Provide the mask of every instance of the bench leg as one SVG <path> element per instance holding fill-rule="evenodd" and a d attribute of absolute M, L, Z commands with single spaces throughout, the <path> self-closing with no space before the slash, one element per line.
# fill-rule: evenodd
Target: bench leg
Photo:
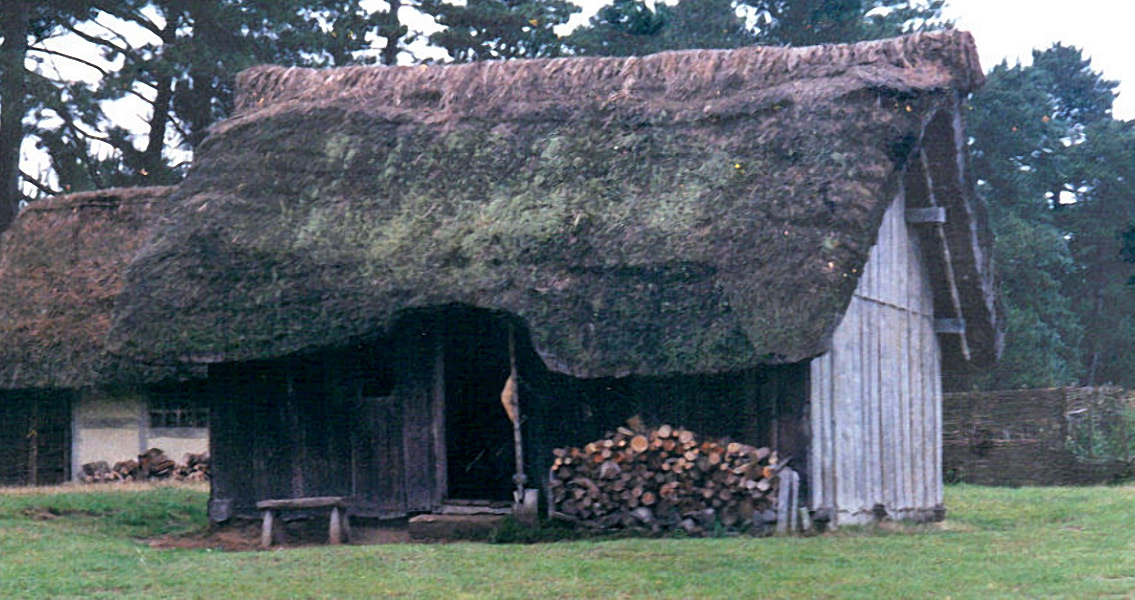
<path fill-rule="evenodd" d="M 333 507 L 330 515 L 329 536 L 329 544 L 334 545 L 342 544 L 342 535 L 343 531 L 342 522 L 342 513 L 338 507 Z"/>
<path fill-rule="evenodd" d="M 270 510 L 264 510 L 262 529 L 260 544 L 261 548 L 266 549 L 270 548 L 275 537 L 274 530 L 276 527 L 274 511 Z"/>

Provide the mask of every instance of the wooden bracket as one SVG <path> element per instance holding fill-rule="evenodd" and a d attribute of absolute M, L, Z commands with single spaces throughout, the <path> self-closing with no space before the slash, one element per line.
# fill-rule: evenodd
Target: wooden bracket
<path fill-rule="evenodd" d="M 928 207 L 926 208 L 907 208 L 905 215 L 905 219 L 908 224 L 946 224 L 947 218 L 945 207 Z"/>
<path fill-rule="evenodd" d="M 965 320 L 961 318 L 936 318 L 934 321 L 934 332 L 938 334 L 956 334 L 965 335 Z"/>

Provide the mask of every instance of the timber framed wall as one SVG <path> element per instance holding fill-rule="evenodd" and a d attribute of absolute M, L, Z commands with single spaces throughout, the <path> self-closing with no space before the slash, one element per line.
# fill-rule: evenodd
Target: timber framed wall
<path fill-rule="evenodd" d="M 905 200 L 901 192 L 885 215 L 879 234 L 847 311 L 833 337 L 831 350 L 811 362 L 810 402 L 812 441 L 810 473 L 810 508 L 829 511 L 836 524 L 863 523 L 874 519 L 876 506 L 881 505 L 892 518 L 917 520 L 936 517 L 942 503 L 940 347 L 934 328 L 933 294 L 917 236 L 906 220 Z"/>
<path fill-rule="evenodd" d="M 70 411 L 75 395 L 65 390 L 26 390 L 0 392 L 0 485 L 38 485 L 62 483 L 70 477 L 71 434 L 70 425 Z"/>
<path fill-rule="evenodd" d="M 469 452 L 457 447 L 487 434 L 478 428 L 507 422 L 499 397 L 508 365 L 507 332 L 511 325 L 516 332 L 525 473 L 531 489 L 546 481 L 555 447 L 584 445 L 637 415 L 650 425 L 666 423 L 715 437 L 726 437 L 754 445 L 774 447 L 799 470 L 807 464 L 807 364 L 778 365 L 718 374 L 582 379 L 549 371 L 533 349 L 524 324 L 511 315 L 453 305 L 408 313 L 388 338 L 354 346 L 324 348 L 316 352 L 264 361 L 211 365 L 210 436 L 213 465 L 210 517 L 214 522 L 257 517 L 256 501 L 272 498 L 336 495 L 350 496 L 354 516 L 386 519 L 436 510 L 449 500 L 494 500 L 497 496 L 477 493 L 475 486 L 485 483 L 493 494 L 502 490 L 501 477 L 510 482 L 515 466 L 510 437 L 501 461 L 480 482 L 475 477 L 452 486 L 453 469 L 473 471 L 481 466 L 485 448 L 501 447 L 502 435 Z M 449 403 L 471 403 L 474 410 L 494 414 L 475 418 Z"/>
<path fill-rule="evenodd" d="M 77 478 L 84 464 L 100 461 L 110 464 L 134 458 L 152 448 L 161 449 L 168 456 L 179 462 L 186 453 L 200 454 L 209 451 L 209 430 L 206 424 L 198 421 L 159 419 L 155 412 L 170 412 L 172 404 L 160 402 L 171 389 L 181 390 L 182 401 L 176 404 L 192 412 L 204 410 L 204 381 L 190 381 L 145 388 L 112 390 L 89 388 L 74 392 L 69 414 L 71 443 L 68 460 L 72 478 Z"/>

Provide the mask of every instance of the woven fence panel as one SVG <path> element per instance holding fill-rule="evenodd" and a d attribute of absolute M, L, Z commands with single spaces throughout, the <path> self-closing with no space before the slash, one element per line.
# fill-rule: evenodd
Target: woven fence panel
<path fill-rule="evenodd" d="M 1102 483 L 1130 477 L 1133 472 L 1135 437 L 1131 393 L 1116 387 L 1058 388 L 945 394 L 943 409 L 943 468 L 947 481 L 991 485 L 1021 486 L 1030 485 L 1077 485 Z"/>

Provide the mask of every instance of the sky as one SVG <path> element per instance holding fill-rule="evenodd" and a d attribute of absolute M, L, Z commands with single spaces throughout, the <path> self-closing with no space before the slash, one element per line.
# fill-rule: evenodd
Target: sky
<path fill-rule="evenodd" d="M 1130 26 L 1135 16 L 1135 0 L 947 0 L 944 16 L 955 21 L 957 27 L 974 34 L 983 68 L 987 71 L 1002 61 L 1030 63 L 1032 49 L 1044 49 L 1056 42 L 1080 47 L 1091 60 L 1093 68 L 1109 79 L 1121 81 L 1113 115 L 1121 119 L 1135 119 L 1135 49 L 1135 31 Z M 116 121 L 141 134 L 135 144 L 138 148 L 144 145 L 145 122 L 141 117 L 149 108 L 136 99 L 128 97 L 110 112 Z M 89 68 L 73 64 L 57 64 L 60 74 L 67 78 L 97 81 L 99 75 Z M 44 168 L 45 162 L 30 139 L 25 141 L 24 156 L 28 171 L 35 173 Z M 583 6 L 583 11 L 573 17 L 573 24 L 582 24 L 604 4 L 606 0 L 575 0 Z M 128 37 L 142 37 L 150 34 L 134 26 L 137 31 L 128 32 Z M 364 5 L 382 6 L 382 0 L 363 0 Z M 117 31 L 130 26 L 119 23 L 112 24 Z M 90 33 L 97 33 L 98 26 L 92 26 Z"/>
<path fill-rule="evenodd" d="M 1026 65 L 1031 61 L 1031 49 L 1045 49 L 1057 42 L 1082 48 L 1085 56 L 1092 59 L 1092 67 L 1108 79 L 1120 81 L 1120 95 L 1115 104 L 1114 115 L 1123 120 L 1135 119 L 1135 31 L 1131 26 L 1135 19 L 1135 0 L 947 0 L 945 16 L 956 21 L 956 28 L 969 31 L 974 35 L 983 69 L 987 71 L 1006 58 L 1011 65 L 1019 60 Z"/>

